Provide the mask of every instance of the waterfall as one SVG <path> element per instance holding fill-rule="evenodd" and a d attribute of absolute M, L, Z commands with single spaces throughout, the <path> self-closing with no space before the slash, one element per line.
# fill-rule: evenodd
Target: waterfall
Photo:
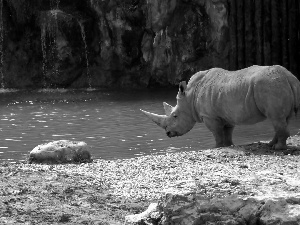
<path fill-rule="evenodd" d="M 52 40 L 52 49 L 51 47 L 53 60 L 54 61 L 58 60 L 54 57 L 56 57 L 56 51 L 55 51 L 57 48 L 57 44 L 56 39 L 57 41 L 58 24 L 57 13 L 58 13 L 60 0 L 51 0 L 50 3 L 51 12 L 54 16 L 55 23 L 54 30 L 52 33 L 54 34 L 54 36 Z M 52 72 L 54 76 L 57 76 L 59 73 L 59 68 L 55 67 L 55 63 L 53 63 L 53 70 Z"/>
<path fill-rule="evenodd" d="M 78 21 L 78 23 L 81 29 L 81 33 L 84 44 L 85 50 L 86 63 L 87 69 L 87 73 L 86 76 L 87 74 L 88 87 L 89 85 L 88 89 L 92 89 L 91 84 L 91 78 L 89 68 L 88 53 L 87 48 L 86 37 L 83 23 L 80 21 Z"/>
<path fill-rule="evenodd" d="M 50 2 L 50 6 L 51 10 L 49 11 L 43 12 L 42 16 L 41 27 L 41 45 L 43 58 L 42 67 L 43 73 L 42 82 L 43 88 L 47 88 L 46 80 L 48 69 L 52 70 L 53 75 L 58 76 L 59 72 L 59 70 L 56 66 L 57 54 L 56 55 L 57 43 L 56 43 L 58 28 L 58 21 L 57 16 L 60 0 L 51 0 Z"/>
<path fill-rule="evenodd" d="M 56 4 L 57 10 L 59 7 L 60 0 L 56 0 Z"/>
<path fill-rule="evenodd" d="M 41 29 L 41 43 L 43 59 L 42 65 L 43 75 L 42 80 L 43 78 L 42 82 L 43 84 L 43 88 L 46 88 L 46 79 L 45 81 L 47 70 L 47 61 L 46 44 L 46 25 L 47 24 L 43 23 Z"/>
<path fill-rule="evenodd" d="M 4 58 L 3 55 L 4 54 L 3 49 L 4 30 L 3 23 L 3 0 L 0 0 L 0 73 L 1 83 L 0 88 L 3 89 L 5 88 L 4 79 L 3 66 L 4 68 L 3 59 Z"/>
<path fill-rule="evenodd" d="M 55 43 L 56 35 L 56 25 L 51 19 L 52 15 L 48 16 L 49 12 L 43 12 L 42 15 L 42 19 L 40 27 L 41 29 L 41 46 L 43 59 L 42 64 L 42 68 L 43 72 L 42 81 L 43 88 L 47 88 L 47 85 L 46 78 L 49 70 L 53 69 L 54 65 L 53 60 L 54 62 L 55 56 L 55 51 L 56 41 Z"/>

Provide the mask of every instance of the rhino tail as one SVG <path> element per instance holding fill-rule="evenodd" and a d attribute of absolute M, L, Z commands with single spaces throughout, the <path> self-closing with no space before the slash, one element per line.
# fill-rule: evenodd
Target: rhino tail
<path fill-rule="evenodd" d="M 298 109 L 296 106 L 294 109 L 295 117 L 297 117 Z"/>
<path fill-rule="evenodd" d="M 294 111 L 296 118 L 297 116 L 297 115 L 300 105 L 300 85 L 299 80 L 296 84 L 292 84 L 291 86 L 294 97 Z"/>
<path fill-rule="evenodd" d="M 292 86 L 294 90 L 293 91 L 295 104 L 294 102 L 294 111 L 296 118 L 297 116 L 298 110 L 300 106 L 300 82 L 298 81 L 297 83 Z"/>
<path fill-rule="evenodd" d="M 289 82 L 293 93 L 294 103 L 294 111 L 296 118 L 297 116 L 298 110 L 300 106 L 300 83 L 296 77 L 297 81 L 295 82 L 296 81 L 291 82 L 291 81 Z"/>

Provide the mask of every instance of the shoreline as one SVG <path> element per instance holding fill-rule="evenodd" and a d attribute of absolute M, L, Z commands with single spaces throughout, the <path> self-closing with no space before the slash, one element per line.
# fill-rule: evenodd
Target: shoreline
<path fill-rule="evenodd" d="M 48 165 L 4 162 L 0 163 L 1 178 L 0 185 L 4 189 L 0 191 L 0 224 L 20 224 L 29 223 L 54 224 L 62 222 L 66 224 L 77 224 L 81 223 L 90 224 L 96 223 L 105 224 L 124 224 L 125 216 L 142 212 L 146 209 L 150 203 L 158 202 L 160 198 L 168 193 L 197 193 L 210 198 L 223 198 L 234 195 L 245 197 L 254 196 L 264 196 L 268 195 L 279 196 L 300 193 L 300 136 L 296 135 L 288 139 L 288 151 L 276 151 L 270 150 L 266 143 L 262 142 L 224 148 L 150 155 L 127 159 L 107 160 L 97 159 L 90 163 L 78 164 L 54 164 Z"/>

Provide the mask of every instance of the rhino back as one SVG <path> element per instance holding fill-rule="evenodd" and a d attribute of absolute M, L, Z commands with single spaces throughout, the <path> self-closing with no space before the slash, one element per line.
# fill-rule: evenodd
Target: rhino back
<path fill-rule="evenodd" d="M 251 124 L 259 122 L 268 117 L 285 116 L 295 109 L 295 105 L 299 106 L 299 81 L 293 75 L 283 68 L 279 66 L 253 66 L 237 71 L 229 71 L 218 68 L 212 69 L 198 77 L 200 79 L 194 78 L 190 80 L 194 81 L 197 80 L 197 85 L 194 84 L 194 107 L 199 117 L 216 118 L 220 118 L 231 124 Z M 295 95 L 293 89 L 298 90 Z M 294 87 L 291 86 L 290 82 L 294 83 Z M 297 101 L 294 100 L 297 95 Z"/>

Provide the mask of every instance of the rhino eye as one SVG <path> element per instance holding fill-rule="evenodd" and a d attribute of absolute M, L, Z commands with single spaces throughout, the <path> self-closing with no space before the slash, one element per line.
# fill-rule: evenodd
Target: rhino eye
<path fill-rule="evenodd" d="M 173 117 L 175 118 L 179 117 L 178 116 L 174 114 Z"/>

